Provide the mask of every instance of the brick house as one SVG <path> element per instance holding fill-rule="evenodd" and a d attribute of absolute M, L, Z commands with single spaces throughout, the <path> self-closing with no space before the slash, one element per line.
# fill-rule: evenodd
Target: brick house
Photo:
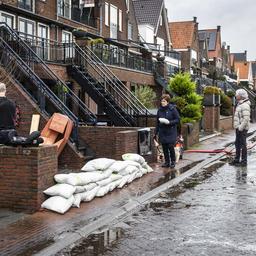
<path fill-rule="evenodd" d="M 210 66 L 209 67 L 209 75 L 213 78 L 215 79 L 222 75 L 223 59 L 222 53 L 221 32 L 221 26 L 217 26 L 217 28 L 215 29 L 211 29 L 199 30 L 199 36 L 200 38 L 204 38 L 209 42 L 207 43 L 209 62 Z"/>
<path fill-rule="evenodd" d="M 252 89 L 253 89 L 254 80 L 253 77 L 252 62 L 248 61 L 237 61 L 234 63 L 234 67 L 236 74 L 237 72 L 237 78 L 238 84 L 242 85 L 247 86 Z"/>
<path fill-rule="evenodd" d="M 256 88 L 256 62 L 254 61 L 252 61 L 252 68 L 253 82 L 253 89 L 255 92 Z"/>
<path fill-rule="evenodd" d="M 195 16 L 192 21 L 170 22 L 169 27 L 173 48 L 181 53 L 181 67 L 183 70 L 192 74 L 196 74 L 200 66 L 200 56 L 199 45 L 198 28 L 198 24 L 197 19 Z"/>

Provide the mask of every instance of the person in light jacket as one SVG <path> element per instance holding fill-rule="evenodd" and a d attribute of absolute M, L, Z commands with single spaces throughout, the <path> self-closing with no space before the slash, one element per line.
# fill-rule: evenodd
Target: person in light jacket
<path fill-rule="evenodd" d="M 248 95 L 245 89 L 238 89 L 236 92 L 236 96 L 237 104 L 235 109 L 234 120 L 234 127 L 236 131 L 236 141 L 235 139 L 236 154 L 235 159 L 230 163 L 234 165 L 246 166 L 247 164 L 247 145 L 246 141 L 247 133 L 249 129 L 250 119 L 250 106 L 251 104 L 248 98 Z M 240 158 L 241 156 L 241 160 L 240 162 Z"/>
<path fill-rule="evenodd" d="M 171 104 L 170 101 L 171 97 L 167 94 L 163 94 L 161 98 L 161 105 L 157 113 L 157 123 L 155 132 L 155 136 L 158 136 L 159 140 L 159 141 L 162 145 L 164 155 L 165 163 L 161 166 L 164 167 L 169 167 L 174 168 L 175 166 L 175 151 L 174 149 L 177 138 L 177 125 L 178 125 L 180 121 L 180 117 L 175 105 Z"/>

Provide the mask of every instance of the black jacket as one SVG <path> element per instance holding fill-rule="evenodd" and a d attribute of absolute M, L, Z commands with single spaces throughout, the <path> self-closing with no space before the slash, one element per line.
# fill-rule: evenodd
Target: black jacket
<path fill-rule="evenodd" d="M 157 122 L 155 134 L 159 136 L 159 142 L 162 144 L 174 144 L 176 143 L 177 135 L 177 125 L 180 121 L 180 117 L 178 112 L 175 106 L 171 104 L 170 104 L 165 107 L 161 106 L 158 110 L 157 115 Z M 159 118 L 165 118 L 169 120 L 171 124 L 164 124 L 159 122 Z"/>
<path fill-rule="evenodd" d="M 0 97 L 0 130 L 9 129 L 15 129 L 16 110 L 16 107 L 14 103 L 5 97 Z"/>

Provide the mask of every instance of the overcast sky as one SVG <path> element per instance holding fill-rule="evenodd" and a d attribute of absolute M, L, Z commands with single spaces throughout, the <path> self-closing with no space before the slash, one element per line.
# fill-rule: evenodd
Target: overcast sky
<path fill-rule="evenodd" d="M 247 50 L 248 60 L 256 60 L 256 0 L 183 0 L 165 0 L 165 4 L 168 11 L 168 15 L 169 21 L 173 21 L 192 20 L 195 15 L 199 24 L 199 29 L 212 28 L 216 28 L 219 24 L 221 27 L 222 42 L 226 42 L 231 48 L 231 52 L 243 52 Z"/>

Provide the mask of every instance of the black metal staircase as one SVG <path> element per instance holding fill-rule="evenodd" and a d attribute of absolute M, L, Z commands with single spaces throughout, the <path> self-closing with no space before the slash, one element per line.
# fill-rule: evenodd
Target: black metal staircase
<path fill-rule="evenodd" d="M 20 85 L 23 89 L 38 106 L 43 113 L 49 116 L 55 112 L 59 112 L 68 116 L 74 123 L 74 127 L 72 135 L 72 140 L 76 145 L 79 150 L 78 125 L 86 125 L 95 123 L 96 117 L 74 93 L 44 62 L 18 35 L 18 34 L 4 23 L 0 23 L 0 64 L 6 72 L 16 83 Z M 54 91 L 54 87 L 57 87 L 61 93 L 58 96 Z M 51 85 L 48 84 L 44 81 L 50 81 Z"/>
<path fill-rule="evenodd" d="M 71 61 L 68 71 L 69 73 L 80 85 L 110 118 L 113 124 L 117 126 L 139 126 L 139 118 L 143 116 L 145 121 L 142 125 L 147 125 L 146 123 L 149 112 L 147 109 L 133 94 L 114 74 L 94 53 L 88 46 L 83 49 L 76 44 L 73 44 L 68 47 L 74 49 L 74 57 Z"/>

